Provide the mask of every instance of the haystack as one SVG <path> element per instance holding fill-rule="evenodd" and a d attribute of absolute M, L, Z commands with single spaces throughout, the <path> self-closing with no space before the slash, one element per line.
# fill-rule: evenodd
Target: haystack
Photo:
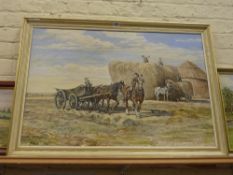
<path fill-rule="evenodd" d="M 178 71 L 175 67 L 169 66 L 160 66 L 154 63 L 148 63 L 128 62 L 118 61 L 114 61 L 109 63 L 109 73 L 111 77 L 112 82 L 115 82 L 123 80 L 127 85 L 131 85 L 131 82 L 133 75 L 135 72 L 143 75 L 145 81 L 144 85 L 145 95 L 145 99 L 154 99 L 154 88 L 158 86 L 164 86 L 165 80 L 166 79 L 168 78 L 174 80 L 175 82 L 178 76 L 179 76 L 179 72 Z"/>
<path fill-rule="evenodd" d="M 190 61 L 186 61 L 178 67 L 178 70 L 181 77 L 182 81 L 189 81 L 192 85 L 193 89 L 194 97 L 201 98 L 209 98 L 208 84 L 207 77 L 206 73 L 200 68 L 196 65 Z"/>
<path fill-rule="evenodd" d="M 175 81 L 180 81 L 180 75 L 178 70 L 177 67 L 168 65 L 166 65 L 162 66 L 162 67 L 164 71 L 164 78 L 165 80 L 168 79 Z"/>

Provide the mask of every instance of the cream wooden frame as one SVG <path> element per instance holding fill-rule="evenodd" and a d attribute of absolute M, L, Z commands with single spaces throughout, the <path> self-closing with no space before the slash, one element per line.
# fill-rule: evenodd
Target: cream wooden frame
<path fill-rule="evenodd" d="M 201 158 L 222 157 L 226 157 L 227 153 L 226 140 L 226 134 L 225 132 L 223 114 L 221 106 L 221 97 L 219 87 L 217 83 L 217 72 L 215 68 L 215 61 L 211 41 L 210 26 L 203 24 L 183 24 L 169 23 L 145 22 L 131 21 L 124 19 L 120 21 L 114 20 L 88 20 L 82 19 L 78 20 L 66 19 L 27 18 L 25 18 L 21 36 L 20 50 L 17 68 L 16 90 L 14 107 L 13 112 L 13 120 L 11 128 L 11 136 L 8 151 L 8 155 L 12 157 L 63 158 L 99 159 L 108 161 L 108 159 L 120 160 L 128 160 L 135 159 L 140 160 L 144 159 L 167 158 Z M 178 147 L 174 148 L 170 147 L 121 147 L 97 147 L 93 148 L 87 147 L 82 148 L 62 146 L 45 146 L 41 147 L 37 146 L 20 146 L 20 136 L 23 118 L 24 105 L 29 65 L 32 31 L 33 27 L 48 28 L 84 29 L 102 29 L 122 31 L 140 31 L 163 32 L 190 33 L 201 33 L 203 39 L 206 65 L 207 69 L 207 74 L 209 82 L 209 87 L 211 99 L 211 111 L 213 115 L 213 123 L 215 131 L 216 145 L 215 147 L 193 148 Z"/>
<path fill-rule="evenodd" d="M 233 155 L 233 147 L 231 150 L 229 143 L 228 135 L 227 122 L 226 124 L 227 120 L 226 122 L 227 119 L 226 114 L 224 108 L 224 101 L 221 89 L 220 76 L 221 74 L 232 75 L 233 75 L 233 66 L 231 65 L 227 65 L 223 66 L 219 66 L 218 69 L 219 82 L 220 90 L 222 101 L 222 106 L 224 119 L 225 129 L 226 134 L 227 138 L 227 144 L 229 155 L 231 158 Z"/>

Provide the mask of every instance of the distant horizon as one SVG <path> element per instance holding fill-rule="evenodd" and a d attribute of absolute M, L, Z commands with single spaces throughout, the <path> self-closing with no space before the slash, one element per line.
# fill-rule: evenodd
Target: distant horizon
<path fill-rule="evenodd" d="M 165 65 L 177 66 L 187 61 L 191 61 L 192 62 L 205 72 L 205 61 L 203 49 L 202 38 L 200 34 L 169 33 L 131 32 L 100 31 L 82 30 L 58 29 L 45 29 L 37 28 L 33 30 L 31 56 L 27 92 L 30 93 L 34 93 L 55 92 L 55 88 L 68 89 L 83 84 L 85 77 L 89 77 L 90 81 L 95 85 L 102 84 L 111 84 L 111 79 L 108 70 L 108 63 L 112 61 L 120 61 L 143 62 L 142 55 L 149 56 L 150 63 L 158 63 L 160 57 Z"/>
<path fill-rule="evenodd" d="M 84 81 L 80 82 L 81 83 L 74 85 L 76 86 L 72 86 L 64 88 L 60 88 L 58 87 L 54 88 L 54 90 L 55 91 L 47 92 L 43 92 L 45 91 L 41 92 L 43 91 L 39 92 L 27 92 L 27 94 L 52 94 L 56 93 L 56 90 L 55 89 L 69 89 L 74 88 L 80 85 L 84 85 Z M 100 84 L 92 84 L 95 86 L 102 85 Z M 204 70 L 199 67 L 197 68 L 199 68 L 206 73 L 205 70 Z M 154 64 L 158 64 L 156 63 L 150 62 L 150 63 Z M 107 85 L 111 84 L 111 83 L 110 81 Z M 168 66 L 174 66 L 172 65 L 165 65 Z M 183 63 L 180 64 L 182 64 L 186 62 L 185 60 Z M 232 85 L 232 89 L 233 91 L 233 87 Z M 138 63 L 137 61 L 136 63 Z M 87 78 L 89 78 L 88 76 Z"/>

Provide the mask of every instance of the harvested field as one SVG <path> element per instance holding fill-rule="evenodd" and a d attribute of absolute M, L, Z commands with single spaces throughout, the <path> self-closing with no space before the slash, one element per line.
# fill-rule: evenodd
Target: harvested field
<path fill-rule="evenodd" d="M 141 118 L 137 118 L 132 111 L 130 115 L 126 115 L 122 103 L 119 108 L 119 109 L 111 114 L 96 111 L 72 110 L 68 109 L 64 110 L 57 110 L 54 104 L 54 99 L 50 97 L 37 97 L 27 97 L 25 107 L 23 128 L 22 131 L 21 145 L 27 145 L 76 146 L 165 146 L 163 147 L 172 146 L 185 146 L 190 147 L 211 146 L 215 145 L 214 135 L 209 104 L 208 102 L 166 102 L 150 100 L 145 100 L 142 106 Z"/>

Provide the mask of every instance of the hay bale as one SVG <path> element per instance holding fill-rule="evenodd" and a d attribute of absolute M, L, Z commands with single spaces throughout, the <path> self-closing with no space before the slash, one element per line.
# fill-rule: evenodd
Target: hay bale
<path fill-rule="evenodd" d="M 171 79 L 175 81 L 179 75 L 178 71 L 175 67 L 169 66 L 161 66 L 154 63 L 145 63 L 131 62 L 117 61 L 113 61 L 108 64 L 109 72 L 110 76 L 113 83 L 116 82 L 123 80 L 127 85 L 131 85 L 131 81 L 134 73 L 136 72 L 140 74 L 143 74 L 143 76 L 145 80 L 144 86 L 145 94 L 145 99 L 153 99 L 154 97 L 154 88 L 160 86 L 165 86 L 165 81 L 169 76 L 169 79 Z"/>
<path fill-rule="evenodd" d="M 181 88 L 185 95 L 185 96 L 189 96 L 192 97 L 194 95 L 193 90 L 192 83 L 188 81 L 180 81 L 182 82 L 178 82 L 178 84 Z"/>
<path fill-rule="evenodd" d="M 179 72 L 183 81 L 188 81 L 192 84 L 194 96 L 200 98 L 209 98 L 209 93 L 207 77 L 206 72 L 205 72 L 200 68 L 196 65 L 190 61 L 186 61 L 178 67 Z"/>
<path fill-rule="evenodd" d="M 168 100 L 175 101 L 179 101 L 183 99 L 183 100 L 190 101 L 192 99 L 193 93 L 193 88 L 191 83 L 187 81 L 181 82 L 176 82 L 172 80 L 168 79 L 167 81 L 166 79 L 166 83 L 168 88 Z"/>
<path fill-rule="evenodd" d="M 181 76 L 181 78 L 186 79 L 195 79 L 206 80 L 207 82 L 207 76 L 205 72 L 200 68 L 192 62 L 191 61 L 187 61 L 185 62 L 178 67 L 179 72 Z"/>
<path fill-rule="evenodd" d="M 169 79 L 175 81 L 179 81 L 181 79 L 180 76 L 179 72 L 177 68 L 178 67 L 167 65 L 163 65 L 165 66 L 162 66 L 164 70 L 164 76 L 165 80 Z"/>
<path fill-rule="evenodd" d="M 166 85 L 168 89 L 168 100 L 171 101 L 179 101 L 184 94 L 182 89 L 177 82 L 173 81 L 174 80 L 167 79 L 166 81 Z"/>

